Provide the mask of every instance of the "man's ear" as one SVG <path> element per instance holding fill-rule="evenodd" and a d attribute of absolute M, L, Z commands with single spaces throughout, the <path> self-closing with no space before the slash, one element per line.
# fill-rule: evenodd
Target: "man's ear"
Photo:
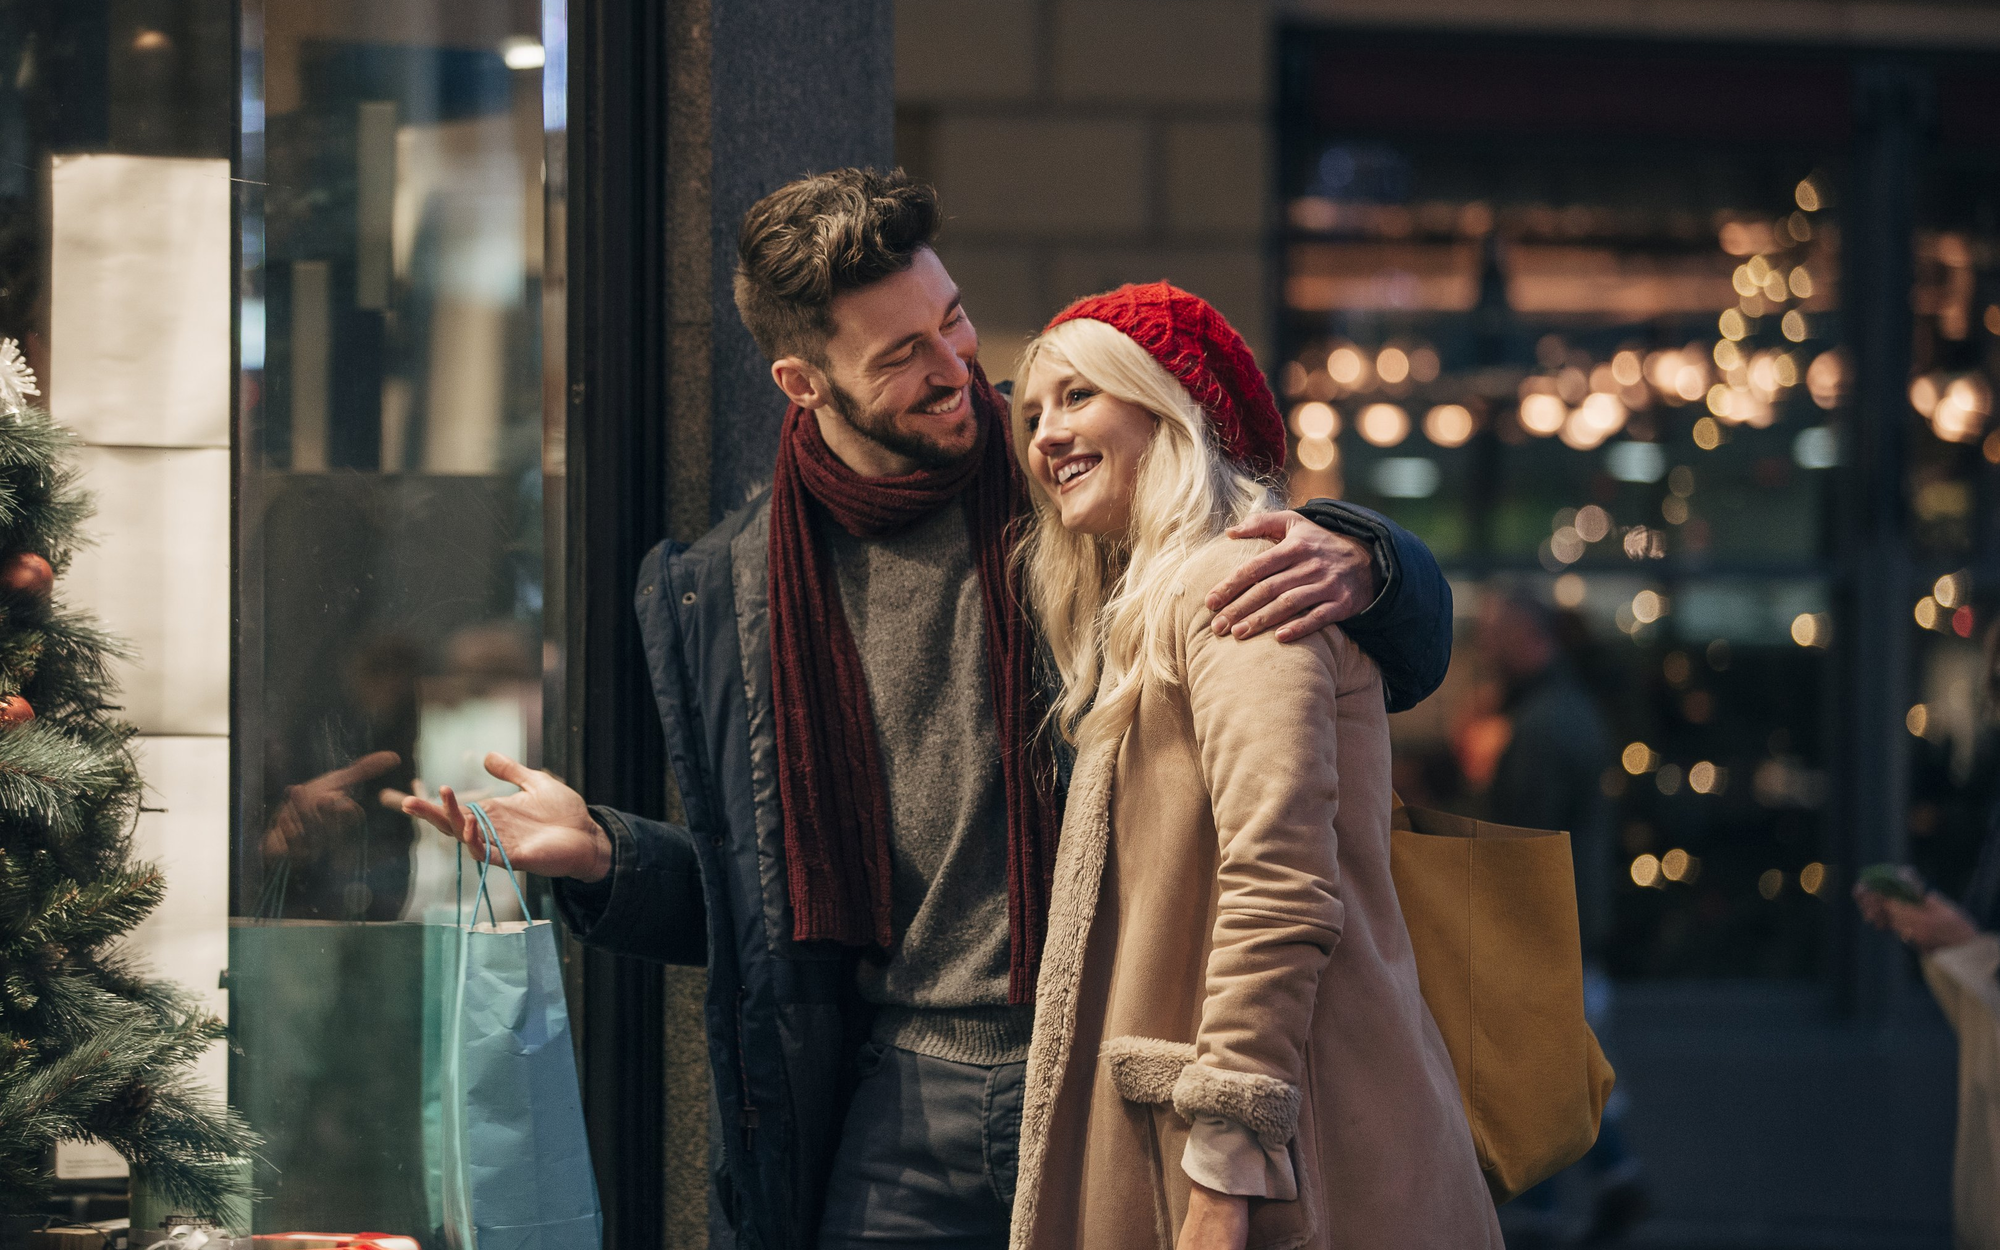
<path fill-rule="evenodd" d="M 816 410 L 832 401 L 832 390 L 830 381 L 822 369 L 801 357 L 788 354 L 772 362 L 771 373 L 774 381 L 792 403 L 809 410 Z"/>

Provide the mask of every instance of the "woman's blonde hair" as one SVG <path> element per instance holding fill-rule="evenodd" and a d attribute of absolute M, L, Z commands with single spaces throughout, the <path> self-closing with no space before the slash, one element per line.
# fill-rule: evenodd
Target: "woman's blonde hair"
<path fill-rule="evenodd" d="M 1180 584 L 1179 572 L 1196 550 L 1251 514 L 1284 506 L 1275 488 L 1218 449 L 1207 416 L 1181 384 L 1131 337 L 1103 322 L 1080 318 L 1062 323 L 1031 341 L 1018 363 L 1011 426 L 1016 455 L 1025 467 L 1030 436 L 1019 408 L 1030 371 L 1039 363 L 1064 366 L 1105 395 L 1139 406 L 1157 417 L 1156 431 L 1139 465 L 1126 533 L 1098 536 L 1065 529 L 1055 504 L 1039 486 L 1031 486 L 1033 520 L 1014 553 L 1030 605 L 1052 652 L 1063 689 L 1050 714 L 1056 730 L 1070 741 L 1124 731 L 1146 675 L 1175 682 L 1169 621 Z"/>

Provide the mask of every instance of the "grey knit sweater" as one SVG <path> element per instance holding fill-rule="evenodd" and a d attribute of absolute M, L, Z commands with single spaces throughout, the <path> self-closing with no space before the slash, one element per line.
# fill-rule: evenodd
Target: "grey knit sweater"
<path fill-rule="evenodd" d="M 887 784 L 891 820 L 893 945 L 886 961 L 863 960 L 858 976 L 862 996 L 881 1007 L 874 1039 L 920 1053 L 961 1062 L 994 1064 L 1024 1059 L 1032 1023 L 1032 1006 L 1008 1006 L 1007 836 L 1002 773 L 986 663 L 982 591 L 961 507 L 949 505 L 904 532 L 879 539 L 859 539 L 826 524 L 842 599 L 866 675 Z"/>

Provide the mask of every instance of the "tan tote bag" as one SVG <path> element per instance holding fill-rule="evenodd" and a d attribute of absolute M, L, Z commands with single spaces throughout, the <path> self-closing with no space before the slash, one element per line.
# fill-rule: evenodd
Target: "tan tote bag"
<path fill-rule="evenodd" d="M 1482 1170 L 1496 1201 L 1503 1203 L 1581 1158 L 1594 1142 L 1615 1076 L 1585 1018 L 1581 952 L 1569 834 L 1509 827 L 1401 804 L 1397 798 L 1392 817 L 1392 873 L 1417 961 L 1421 990 L 1450 1052 Z"/>

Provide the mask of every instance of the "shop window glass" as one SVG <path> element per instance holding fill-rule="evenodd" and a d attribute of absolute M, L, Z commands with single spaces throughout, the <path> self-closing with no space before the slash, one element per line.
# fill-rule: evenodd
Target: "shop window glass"
<path fill-rule="evenodd" d="M 431 1240 L 440 1218 L 426 1173 L 426 1099 L 436 1078 L 422 1044 L 438 1027 L 436 953 L 415 921 L 451 919 L 461 902 L 452 844 L 417 826 L 381 797 L 448 784 L 469 795 L 503 790 L 480 767 L 489 748 L 540 765 L 544 658 L 542 47 L 538 7 L 495 0 L 374 4 L 268 0 L 243 12 L 240 236 L 239 589 L 236 692 L 239 791 L 231 959 L 235 1054 L 231 1097 L 270 1143 L 257 1173 L 256 1231 L 376 1229 Z M 514 891 L 498 890 L 499 918 L 508 919 Z"/>
<path fill-rule="evenodd" d="M 1994 412 L 1995 389 L 2000 387 L 2000 163 L 1994 156 L 2000 135 L 1993 120 L 2000 101 L 1984 78 L 1947 68 L 1937 79 L 1938 139 L 1918 191 L 1911 307 L 1916 321 L 1905 410 L 1911 585 L 1904 591 L 1916 644 L 1911 704 L 1907 716 L 1911 787 L 1906 840 L 1912 862 L 1939 888 L 1958 896 L 1970 882 L 2000 794 L 2000 687 L 1991 675 L 2000 641 L 2000 527 L 2000 423 Z"/>
<path fill-rule="evenodd" d="M 1496 773 L 1507 753 L 1567 796 L 1542 817 L 1574 824 L 1585 917 L 1612 972 L 1625 977 L 1808 977 L 1820 970 L 1828 904 L 1847 888 L 1830 860 L 1824 815 L 1830 588 L 1829 489 L 1849 371 L 1840 341 L 1843 76 L 1780 56 L 1731 60 L 1623 49 L 1379 49 L 1301 33 L 1287 45 L 1283 132 L 1281 388 L 1293 431 L 1293 495 L 1338 494 L 1384 512 L 1423 536 L 1453 575 L 1461 625 L 1453 671 L 1442 694 L 1398 723 L 1398 784 L 1407 799 L 1528 822 Z M 1519 627 L 1547 634 L 1581 691 L 1568 728 L 1524 722 L 1508 651 Z M 1500 620 L 1502 595 L 1527 602 L 1528 626 Z"/>

